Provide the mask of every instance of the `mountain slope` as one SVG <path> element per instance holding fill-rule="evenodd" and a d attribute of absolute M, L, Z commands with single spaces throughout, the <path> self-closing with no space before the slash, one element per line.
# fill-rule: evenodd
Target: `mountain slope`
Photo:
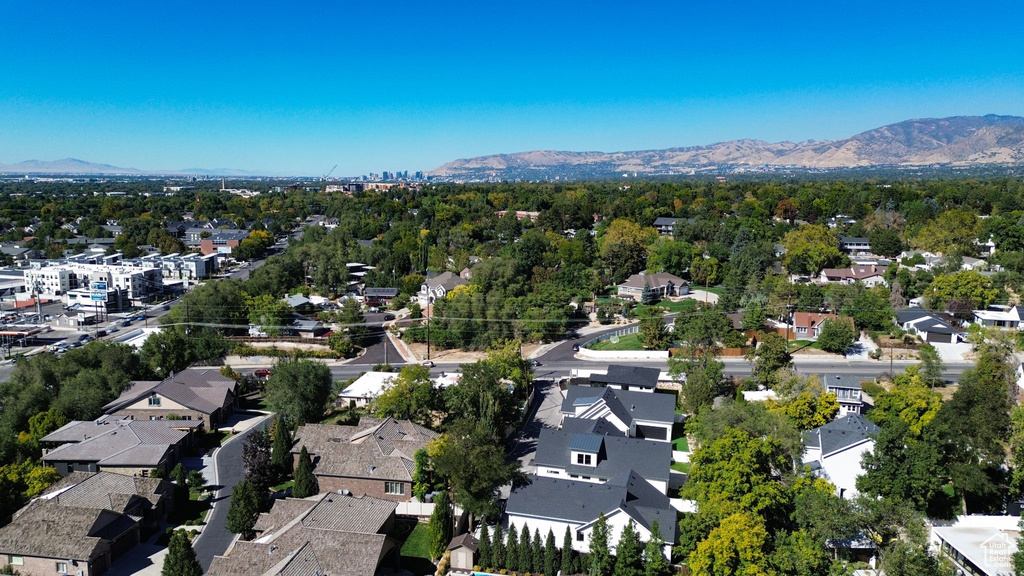
<path fill-rule="evenodd" d="M 461 176 L 491 174 L 496 176 L 543 172 L 609 174 L 620 172 L 668 173 L 716 167 L 789 166 L 805 168 L 832 168 L 889 165 L 931 165 L 1024 164 L 1024 117 L 987 115 L 911 120 L 885 126 L 841 140 L 772 143 L 749 139 L 721 142 L 708 145 L 656 150 L 606 153 L 597 152 L 538 151 L 477 157 L 449 162 L 429 173 L 433 175 Z"/>

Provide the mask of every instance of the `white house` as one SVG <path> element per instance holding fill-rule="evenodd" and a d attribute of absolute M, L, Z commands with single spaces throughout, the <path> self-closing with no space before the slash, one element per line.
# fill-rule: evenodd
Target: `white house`
<path fill-rule="evenodd" d="M 862 282 L 866 287 L 872 287 L 878 285 L 888 285 L 884 277 L 887 267 L 883 266 L 872 265 L 870 266 L 855 266 L 848 268 L 827 268 L 822 271 L 819 277 L 818 282 L 822 284 L 837 283 L 844 284 L 852 284 L 858 281 Z"/>
<path fill-rule="evenodd" d="M 827 393 L 835 394 L 840 405 L 839 417 L 849 414 L 863 414 L 862 388 L 860 376 L 834 374 L 832 375 L 819 375 Z"/>
<path fill-rule="evenodd" d="M 605 435 L 598 433 L 561 430 L 542 429 L 538 439 L 535 460 L 538 476 L 575 480 L 594 483 L 605 483 L 624 472 L 632 471 L 646 480 L 661 493 L 667 494 L 670 476 L 670 466 L 672 458 L 672 445 L 666 442 L 654 442 L 641 439 L 625 437 L 619 434 Z"/>
<path fill-rule="evenodd" d="M 569 386 L 560 410 L 562 415 L 562 428 L 583 431 L 588 428 L 599 425 L 616 429 L 620 434 L 631 437 L 670 443 L 675 414 L 675 398 L 670 395 L 620 390 L 610 387 L 601 389 L 584 386 Z"/>
<path fill-rule="evenodd" d="M 955 565 L 958 574 L 969 574 L 979 576 L 1008 576 L 1014 573 L 1012 555 L 1017 549 L 1017 541 L 1020 535 L 1019 516 L 993 516 L 969 515 L 958 517 L 954 524 L 946 526 L 933 526 L 931 532 L 931 541 L 938 551 Z"/>
<path fill-rule="evenodd" d="M 642 543 L 650 539 L 652 525 L 655 521 L 665 542 L 664 553 L 667 559 L 671 556 L 671 548 L 676 539 L 676 511 L 670 504 L 669 499 L 636 473 L 627 471 L 603 484 L 544 477 L 531 477 L 531 482 L 512 491 L 506 504 L 507 526 L 520 531 L 525 524 L 530 532 L 539 531 L 541 535 L 552 531 L 559 548 L 567 526 L 572 536 L 574 550 L 585 553 L 589 551 L 594 525 L 603 513 L 608 527 L 608 542 L 613 553 L 624 527 L 631 521 Z"/>
<path fill-rule="evenodd" d="M 1018 329 L 1020 326 L 1021 318 L 1019 310 L 1016 306 L 991 305 L 985 310 L 974 310 L 974 323 L 986 327 L 993 327 L 1005 329 Z"/>
<path fill-rule="evenodd" d="M 443 299 L 456 287 L 468 284 L 466 280 L 459 276 L 451 272 L 446 272 L 426 281 L 421 286 L 419 293 L 417 295 L 420 304 L 423 308 L 439 299 Z"/>
<path fill-rule="evenodd" d="M 838 418 L 823 426 L 807 431 L 804 435 L 805 450 L 802 463 L 809 466 L 816 475 L 830 481 L 836 488 L 838 496 L 851 499 L 857 494 L 856 485 L 856 478 L 864 473 L 860 462 L 864 453 L 872 451 L 875 443 L 872 436 L 878 432 L 879 428 L 859 414 L 854 413 Z"/>

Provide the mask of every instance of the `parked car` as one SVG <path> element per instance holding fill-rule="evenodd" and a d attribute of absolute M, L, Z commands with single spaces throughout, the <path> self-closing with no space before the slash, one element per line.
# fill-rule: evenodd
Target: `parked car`
<path fill-rule="evenodd" d="M 538 360 L 532 359 L 530 361 L 531 366 L 536 367 L 541 366 L 541 364 Z"/>
<path fill-rule="evenodd" d="M 392 314 L 385 314 L 384 319 L 386 321 L 390 321 L 395 319 L 395 316 Z"/>
<path fill-rule="evenodd" d="M 254 375 L 260 377 L 267 377 L 271 374 L 271 370 L 266 368 L 262 368 L 254 371 Z"/>
<path fill-rule="evenodd" d="M 423 367 L 424 366 L 432 368 L 436 366 L 434 362 L 430 360 L 425 360 L 421 363 Z"/>
<path fill-rule="evenodd" d="M 121 324 L 122 327 L 127 327 L 131 325 L 132 324 L 132 320 L 131 318 L 127 318 L 122 321 Z"/>
<path fill-rule="evenodd" d="M 578 352 L 580 350 L 580 346 L 579 344 L 575 344 L 571 347 L 574 352 Z"/>

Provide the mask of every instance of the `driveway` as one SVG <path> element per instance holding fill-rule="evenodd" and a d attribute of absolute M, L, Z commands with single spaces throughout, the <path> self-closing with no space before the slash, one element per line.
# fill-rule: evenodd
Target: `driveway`
<path fill-rule="evenodd" d="M 553 379 L 535 380 L 536 392 L 539 398 L 534 403 L 534 409 L 523 429 L 516 438 L 514 447 L 510 452 L 509 456 L 520 461 L 522 466 L 521 471 L 528 474 L 533 474 L 536 470 L 534 459 L 540 432 L 544 428 L 557 429 L 561 421 L 560 408 L 563 398 L 562 392 Z"/>
<path fill-rule="evenodd" d="M 846 358 L 849 360 L 870 360 L 869 353 L 876 349 L 877 347 L 872 340 L 863 333 L 860 333 L 858 339 L 846 352 Z"/>
<path fill-rule="evenodd" d="M 971 351 L 973 347 L 970 343 L 931 343 L 938 353 L 940 359 L 944 362 L 961 362 L 966 361 L 965 354 Z"/>
<path fill-rule="evenodd" d="M 207 523 L 202 532 L 192 544 L 204 571 L 208 569 L 214 557 L 225 553 L 234 541 L 236 535 L 226 530 L 226 518 L 233 487 L 244 478 L 244 469 L 242 459 L 242 448 L 246 439 L 254 430 L 265 429 L 269 426 L 271 415 L 267 415 L 254 419 L 250 417 L 244 421 L 247 429 L 227 440 L 214 454 L 214 477 L 208 477 L 207 481 L 219 487 L 213 499 L 213 507 L 207 517 Z M 244 425 L 239 421 L 238 426 Z"/>

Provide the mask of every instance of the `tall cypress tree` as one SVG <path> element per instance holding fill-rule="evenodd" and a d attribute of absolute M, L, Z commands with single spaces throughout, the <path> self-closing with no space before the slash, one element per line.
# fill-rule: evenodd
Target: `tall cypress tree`
<path fill-rule="evenodd" d="M 518 559 L 517 570 L 524 573 L 532 571 L 532 546 L 528 526 L 524 524 L 521 531 L 519 545 L 519 555 Z"/>
<path fill-rule="evenodd" d="M 641 545 L 632 520 L 630 520 L 628 524 L 623 528 L 616 551 L 616 558 L 613 576 L 643 576 L 642 550 Z"/>
<path fill-rule="evenodd" d="M 161 576 L 202 576 L 203 571 L 187 534 L 182 530 L 177 530 L 172 533 L 161 571 Z"/>
<path fill-rule="evenodd" d="M 293 463 L 290 451 L 293 442 L 286 421 L 283 417 L 278 416 L 275 421 L 274 428 L 274 436 L 271 454 L 271 466 L 280 481 L 291 475 L 293 471 Z"/>
<path fill-rule="evenodd" d="M 574 552 L 572 535 L 569 526 L 566 526 L 561 550 L 560 563 L 560 570 L 565 574 L 573 574 L 573 558 Z"/>
<path fill-rule="evenodd" d="M 670 567 L 663 550 L 665 542 L 660 533 L 660 529 L 657 521 L 653 521 L 651 529 L 651 536 L 645 545 L 644 552 L 644 576 L 666 576 L 669 572 Z"/>
<path fill-rule="evenodd" d="M 292 492 L 292 496 L 296 498 L 305 498 L 319 493 L 319 486 L 316 477 L 313 473 L 313 467 L 311 458 L 305 446 L 303 446 L 300 452 L 298 464 L 295 473 L 295 480 Z"/>
<path fill-rule="evenodd" d="M 452 510 L 450 500 L 446 491 L 441 491 L 434 500 L 435 505 L 428 524 L 428 533 L 430 537 L 429 545 L 431 558 L 438 559 L 443 555 L 452 537 Z"/>
<path fill-rule="evenodd" d="M 590 575 L 610 576 L 614 567 L 613 560 L 610 553 L 608 541 L 608 531 L 607 520 L 602 512 L 593 527 L 589 551 L 589 557 L 590 567 L 589 571 Z"/>
<path fill-rule="evenodd" d="M 544 570 L 543 560 L 544 556 L 544 551 L 543 544 L 540 537 L 539 529 L 535 529 L 532 543 L 531 566 L 533 572 L 539 573 Z"/>
<path fill-rule="evenodd" d="M 518 569 L 519 556 L 518 533 L 514 524 L 510 524 L 507 536 L 504 559 L 504 567 L 510 571 L 514 571 Z"/>
<path fill-rule="evenodd" d="M 499 521 L 495 526 L 492 535 L 491 556 L 492 566 L 496 571 L 506 566 L 506 551 L 504 541 L 502 526 Z"/>
<path fill-rule="evenodd" d="M 230 502 L 226 518 L 226 529 L 231 532 L 240 534 L 243 540 L 251 539 L 253 534 L 252 529 L 257 521 L 260 510 L 259 497 L 256 493 L 256 489 L 248 479 L 243 479 L 233 488 Z"/>
<path fill-rule="evenodd" d="M 490 535 L 487 523 L 482 521 L 481 531 L 478 543 L 478 559 L 479 565 L 483 571 L 489 571 L 492 566 L 491 561 L 491 546 Z"/>
<path fill-rule="evenodd" d="M 557 559 L 557 551 L 555 547 L 555 539 L 552 530 L 549 529 L 549 532 L 546 538 L 544 548 L 543 573 L 547 576 L 555 576 L 555 572 Z"/>

